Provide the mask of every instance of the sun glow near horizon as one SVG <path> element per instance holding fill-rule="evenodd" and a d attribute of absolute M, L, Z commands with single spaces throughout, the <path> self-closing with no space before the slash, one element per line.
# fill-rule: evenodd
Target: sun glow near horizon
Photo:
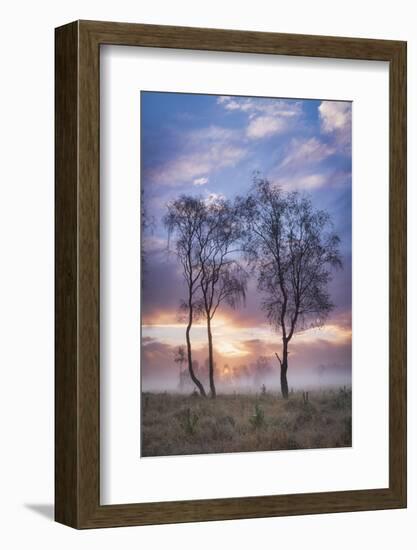
<path fill-rule="evenodd" d="M 213 343 L 216 354 L 225 360 L 232 359 L 236 360 L 255 356 L 259 349 L 279 349 L 281 337 L 279 332 L 275 331 L 266 323 L 260 326 L 248 327 L 237 325 L 219 316 L 213 323 Z M 292 339 L 293 357 L 296 357 L 298 348 L 302 347 L 305 351 L 319 341 L 335 347 L 348 345 L 351 341 L 352 335 L 351 329 L 335 323 L 329 323 L 321 327 L 311 328 L 297 332 Z M 186 324 L 178 322 L 147 324 L 142 325 L 142 336 L 145 346 L 150 343 L 155 342 L 175 348 L 185 345 L 185 338 Z M 196 352 L 203 352 L 207 346 L 207 329 L 204 322 L 194 323 L 191 332 L 193 348 Z"/>

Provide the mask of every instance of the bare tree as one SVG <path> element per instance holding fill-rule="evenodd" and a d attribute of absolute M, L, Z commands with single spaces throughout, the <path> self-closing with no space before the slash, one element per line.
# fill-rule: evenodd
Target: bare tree
<path fill-rule="evenodd" d="M 310 199 L 296 192 L 286 193 L 265 179 L 255 178 L 253 187 L 246 198 L 238 200 L 241 215 L 245 225 L 245 250 L 249 259 L 256 268 L 258 275 L 258 287 L 264 296 L 263 307 L 271 324 L 280 332 L 282 341 L 281 355 L 275 353 L 280 365 L 281 394 L 284 398 L 288 398 L 288 384 L 287 379 L 289 344 L 295 332 L 310 327 L 321 326 L 334 306 L 331 301 L 327 288 L 330 281 L 332 269 L 342 267 L 339 249 L 340 238 L 333 232 L 330 215 L 326 211 L 314 209 Z"/>
<path fill-rule="evenodd" d="M 154 227 L 154 217 L 150 216 L 147 208 L 146 207 L 146 203 L 144 189 L 141 189 L 141 204 L 140 208 L 141 230 L 141 276 L 142 286 L 144 286 L 145 275 L 146 267 L 146 253 L 144 245 L 144 236 L 147 231 L 153 231 Z"/>
<path fill-rule="evenodd" d="M 265 382 L 269 382 L 269 378 L 272 370 L 270 363 L 270 359 L 266 356 L 262 355 L 257 358 L 255 365 L 254 366 L 254 383 L 258 388 L 261 384 L 265 384 Z"/>
<path fill-rule="evenodd" d="M 164 218 L 164 223 L 167 228 L 170 235 L 176 234 L 176 253 L 182 267 L 183 276 L 187 287 L 187 297 L 183 304 L 184 309 L 186 310 L 188 319 L 186 330 L 187 358 L 190 377 L 202 396 L 206 396 L 205 390 L 202 384 L 196 375 L 193 368 L 192 353 L 190 334 L 195 314 L 196 304 L 196 293 L 199 287 L 198 282 L 202 271 L 199 259 L 199 252 L 197 236 L 203 222 L 206 210 L 204 202 L 200 199 L 196 199 L 192 197 L 183 195 L 167 205 L 167 213 Z"/>
<path fill-rule="evenodd" d="M 241 226 L 237 211 L 226 199 L 217 199 L 206 204 L 206 214 L 203 222 L 197 232 L 199 255 L 199 264 L 201 271 L 199 282 L 201 293 L 201 302 L 207 325 L 210 396 L 216 398 L 213 345 L 212 324 L 213 319 L 220 305 L 224 302 L 235 309 L 243 300 L 244 302 L 247 282 L 247 274 L 237 260 L 237 243 L 241 234 Z"/>
<path fill-rule="evenodd" d="M 184 372 L 186 372 L 183 368 L 184 363 L 187 361 L 186 354 L 184 346 L 180 346 L 175 350 L 174 361 L 179 367 L 179 388 L 181 392 L 183 390 L 184 382 Z"/>

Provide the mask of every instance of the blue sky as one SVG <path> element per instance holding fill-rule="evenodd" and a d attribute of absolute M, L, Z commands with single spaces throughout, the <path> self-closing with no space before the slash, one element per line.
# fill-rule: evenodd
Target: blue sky
<path fill-rule="evenodd" d="M 142 313 L 144 335 L 149 331 L 146 348 L 155 343 L 166 346 L 174 346 L 182 339 L 183 327 L 178 321 L 178 304 L 183 292 L 181 276 L 174 258 L 167 253 L 167 235 L 161 222 L 168 201 L 182 193 L 200 195 L 208 199 L 213 195 L 223 195 L 232 199 L 250 188 L 255 170 L 286 190 L 297 190 L 308 193 L 316 207 L 329 211 L 341 240 L 344 269 L 336 274 L 331 285 L 332 297 L 336 307 L 327 324 L 328 337 L 332 339 L 336 330 L 344 331 L 341 343 L 347 349 L 343 359 L 337 359 L 350 367 L 351 299 L 351 103 L 327 101 L 148 92 L 141 92 L 141 181 L 147 213 L 154 221 L 152 229 L 146 232 L 142 240 L 147 256 Z M 252 283 L 247 307 L 236 312 L 223 311 L 223 333 L 233 326 L 247 332 L 230 334 L 229 360 L 239 359 L 238 350 L 233 358 L 233 348 L 244 350 L 243 341 L 253 340 L 257 329 L 266 331 L 264 315 L 260 308 L 256 285 Z M 318 337 L 326 334 L 326 326 Z M 262 332 L 266 347 L 268 339 Z"/>

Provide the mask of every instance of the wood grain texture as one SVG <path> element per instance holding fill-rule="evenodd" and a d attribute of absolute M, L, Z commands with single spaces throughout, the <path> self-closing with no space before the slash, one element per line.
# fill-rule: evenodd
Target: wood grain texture
<path fill-rule="evenodd" d="M 80 21 L 56 29 L 56 520 L 76 528 L 89 528 L 198 521 L 397 508 L 406 507 L 406 46 L 405 42 L 160 26 Z M 102 506 L 99 498 L 100 476 L 100 436 L 99 391 L 100 387 L 99 324 L 100 283 L 99 278 L 99 206 L 100 202 L 99 161 L 99 53 L 101 44 L 112 44 L 169 48 L 388 61 L 390 65 L 390 337 L 390 400 L 389 487 L 385 489 L 304 494 Z"/>
<path fill-rule="evenodd" d="M 389 348 L 389 375 L 390 379 L 389 402 L 389 420 L 390 450 L 389 457 L 390 487 L 397 496 L 406 503 L 407 479 L 406 473 L 407 443 L 406 415 L 407 411 L 406 373 L 407 357 L 407 203 L 407 99 L 406 76 L 407 66 L 406 43 L 402 47 L 396 48 L 390 62 L 390 121 L 389 150 L 390 160 L 389 175 L 390 179 L 389 196 Z"/>
<path fill-rule="evenodd" d="M 55 516 L 56 520 L 69 525 L 76 525 L 78 521 L 78 472 L 77 449 L 80 443 L 78 436 L 78 395 L 77 386 L 78 382 L 77 361 L 78 350 L 77 327 L 77 252 L 78 230 L 77 226 L 78 144 L 77 112 L 78 108 L 78 46 L 78 25 L 74 23 L 65 27 L 65 32 L 56 32 L 55 72 L 56 85 L 55 90 L 55 286 Z"/>

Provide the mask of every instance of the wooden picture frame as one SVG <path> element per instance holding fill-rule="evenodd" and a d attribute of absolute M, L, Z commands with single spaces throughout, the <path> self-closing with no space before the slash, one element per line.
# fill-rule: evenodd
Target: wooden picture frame
<path fill-rule="evenodd" d="M 77 21 L 56 29 L 56 290 L 55 445 L 55 520 L 75 528 L 92 528 L 277 516 L 401 508 L 406 507 L 406 42 L 328 37 L 87 21 Z M 100 486 L 99 447 L 100 443 L 99 266 L 99 64 L 100 46 L 106 44 L 150 47 L 381 61 L 389 62 L 389 205 L 389 487 L 378 489 L 185 501 L 100 505 Z"/>

